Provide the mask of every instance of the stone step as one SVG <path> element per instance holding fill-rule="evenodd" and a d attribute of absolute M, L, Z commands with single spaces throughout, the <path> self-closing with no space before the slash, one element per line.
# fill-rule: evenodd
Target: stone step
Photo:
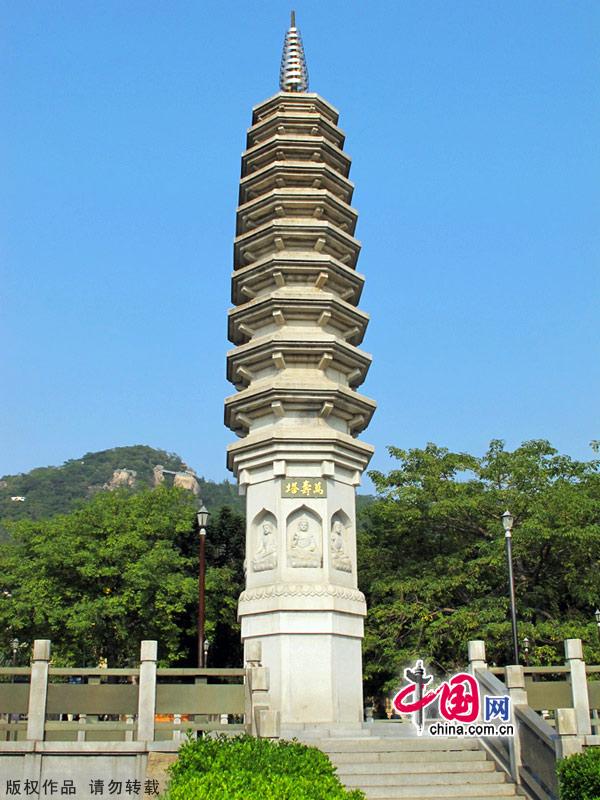
<path fill-rule="evenodd" d="M 315 740 L 314 745 L 328 754 L 347 752 L 414 752 L 453 751 L 451 752 L 479 750 L 478 739 L 451 739 L 417 738 L 367 737 L 363 739 L 354 738 L 336 739 L 325 739 Z"/>
<path fill-rule="evenodd" d="M 368 800 L 478 800 L 491 800 L 517 797 L 516 788 L 506 775 L 486 754 L 478 739 L 395 736 L 324 737 L 311 743 L 325 752 L 336 767 L 338 776 L 346 788 L 361 788 Z"/>
<path fill-rule="evenodd" d="M 417 737 L 416 729 L 411 722 L 393 722 L 375 721 L 373 722 L 364 724 L 365 728 L 371 731 L 371 735 L 376 736 L 392 736 L 396 737 L 400 736 Z"/>
<path fill-rule="evenodd" d="M 381 797 L 372 798 L 367 794 L 367 800 L 443 800 L 443 796 L 438 791 L 430 797 L 423 797 L 423 795 L 417 797 L 414 795 L 406 795 L 398 799 L 397 796 L 386 795 Z M 496 798 L 492 797 L 488 794 L 476 794 L 465 798 L 465 800 L 496 800 Z M 519 797 L 523 800 L 523 796 L 516 793 L 503 796 L 508 797 Z"/>
<path fill-rule="evenodd" d="M 340 766 L 347 764 L 363 763 L 384 764 L 390 762 L 411 765 L 414 769 L 420 764 L 430 768 L 441 759 L 446 763 L 450 762 L 462 764 L 473 764 L 486 761 L 486 753 L 482 750 L 447 751 L 447 753 L 438 750 L 406 751 L 390 750 L 392 751 L 352 752 L 327 752 L 328 756 L 333 763 Z"/>
<path fill-rule="evenodd" d="M 327 741 L 338 741 L 340 738 L 345 740 L 362 741 L 373 736 L 373 733 L 370 727 L 359 725 L 348 727 L 331 728 L 306 724 L 288 724 L 281 727 L 281 738 L 286 739 L 290 739 L 295 738 L 308 744 L 315 745 L 316 742 Z"/>
<path fill-rule="evenodd" d="M 367 787 L 363 790 L 368 800 L 445 800 L 445 798 L 454 798 L 454 800 L 495 800 L 495 798 L 516 797 L 515 788 L 512 784 L 505 783 L 486 786 L 479 785 L 435 786 L 413 786 L 393 787 L 389 786 Z"/>
<path fill-rule="evenodd" d="M 489 785 L 506 783 L 505 774 L 495 771 L 479 773 L 469 773 L 465 774 L 455 773 L 438 774 L 426 773 L 383 774 L 379 773 L 364 774 L 353 774 L 344 776 L 343 783 L 348 787 L 360 788 L 364 789 L 377 786 L 386 787 L 394 786 L 411 787 L 456 787 L 460 790 L 466 786 L 486 786 L 486 790 Z"/>
<path fill-rule="evenodd" d="M 451 737 L 417 736 L 392 736 L 388 735 L 384 736 L 357 734 L 353 733 L 352 735 L 342 736 L 334 735 L 330 736 L 326 735 L 322 735 L 319 739 L 323 744 L 329 744 L 334 745 L 340 742 L 348 744 L 354 742 L 362 744 L 369 743 L 379 743 L 389 746 L 395 743 L 401 745 L 418 745 L 424 747 L 463 747 L 478 746 L 479 741 L 477 737 L 463 737 L 455 736 Z"/>
<path fill-rule="evenodd" d="M 414 774 L 430 774 L 439 773 L 443 774 L 486 773 L 495 771 L 495 764 L 491 761 L 485 760 L 485 754 L 481 753 L 481 760 L 457 761 L 438 760 L 433 762 L 425 761 L 416 762 L 412 761 L 398 761 L 397 758 L 393 761 L 378 762 L 372 761 L 365 761 L 363 756 L 359 757 L 358 762 L 354 756 L 351 762 L 341 763 L 336 759 L 331 759 L 337 767 L 337 775 L 345 781 L 345 776 L 354 775 L 387 774 L 403 775 L 407 773 Z"/>

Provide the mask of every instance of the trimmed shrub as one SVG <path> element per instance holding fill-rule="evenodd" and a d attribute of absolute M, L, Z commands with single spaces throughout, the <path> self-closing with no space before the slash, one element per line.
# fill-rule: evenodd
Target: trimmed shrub
<path fill-rule="evenodd" d="M 178 759 L 169 769 L 171 779 L 163 800 L 364 800 L 364 794 L 358 790 L 347 791 L 341 784 L 335 773 L 335 769 L 325 754 L 313 747 L 306 746 L 294 741 L 274 741 L 245 736 L 231 738 L 220 735 L 215 737 L 188 740 L 180 749 Z"/>
<path fill-rule="evenodd" d="M 575 754 L 560 761 L 557 766 L 557 771 L 559 780 L 560 796 L 561 800 L 600 800 L 600 747 L 590 747 L 579 754 Z"/>

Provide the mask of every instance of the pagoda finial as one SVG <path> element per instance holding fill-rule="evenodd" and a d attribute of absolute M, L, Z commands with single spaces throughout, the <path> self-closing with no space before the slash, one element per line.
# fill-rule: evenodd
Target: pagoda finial
<path fill-rule="evenodd" d="M 295 11 L 291 11 L 291 23 L 285 37 L 280 72 L 280 90 L 287 92 L 308 92 L 308 73 L 300 31 L 296 28 Z"/>

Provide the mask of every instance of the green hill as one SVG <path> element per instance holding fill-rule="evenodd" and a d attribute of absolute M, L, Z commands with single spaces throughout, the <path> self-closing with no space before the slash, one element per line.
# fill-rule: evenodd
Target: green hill
<path fill-rule="evenodd" d="M 63 465 L 37 468 L 27 473 L 7 475 L 0 479 L 0 529 L 5 521 L 27 518 L 32 519 L 46 518 L 61 513 L 68 513 L 101 491 L 106 491 L 115 481 L 115 472 L 121 470 L 129 472 L 124 477 L 130 481 L 129 490 L 134 492 L 154 485 L 154 468 L 160 464 L 166 471 L 178 472 L 186 469 L 186 465 L 178 455 L 143 445 L 137 445 L 84 454 L 81 458 L 68 460 Z M 198 477 L 200 496 L 209 509 L 228 504 L 243 512 L 243 499 L 239 496 L 235 485 L 226 481 L 217 483 Z M 173 478 L 167 473 L 164 478 L 166 483 L 172 482 Z"/>
<path fill-rule="evenodd" d="M 165 471 L 165 484 L 170 485 L 174 481 L 171 473 L 184 471 L 188 468 L 179 455 L 144 445 L 136 445 L 87 453 L 80 458 L 67 460 L 63 465 L 36 468 L 27 473 L 3 476 L 0 480 L 0 539 L 6 531 L 6 521 L 22 519 L 42 519 L 69 512 L 80 506 L 99 492 L 122 485 L 115 473 L 120 472 L 120 477 L 129 491 L 135 492 L 155 485 L 154 467 L 161 465 Z M 225 480 L 219 483 L 197 476 L 200 497 L 210 511 L 215 510 L 223 506 L 229 506 L 241 513 L 245 512 L 244 498 L 239 495 L 236 484 Z M 357 508 L 359 512 L 375 498 L 368 495 L 357 495 Z"/>

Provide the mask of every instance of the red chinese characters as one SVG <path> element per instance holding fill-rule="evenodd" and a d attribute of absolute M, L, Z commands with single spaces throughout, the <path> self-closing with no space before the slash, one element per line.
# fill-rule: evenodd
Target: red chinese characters
<path fill-rule="evenodd" d="M 421 681 L 421 685 L 413 681 L 406 686 L 394 696 L 393 704 L 398 712 L 403 713 L 418 714 L 420 718 L 418 725 L 422 726 L 422 711 L 437 699 L 440 716 L 447 721 L 465 723 L 472 723 L 478 719 L 480 711 L 480 696 L 478 683 L 474 677 L 466 673 L 459 673 L 443 683 L 434 691 L 423 692 L 422 688 L 429 679 Z M 411 671 L 406 669 L 405 676 Z M 428 677 L 423 675 L 424 680 Z"/>

